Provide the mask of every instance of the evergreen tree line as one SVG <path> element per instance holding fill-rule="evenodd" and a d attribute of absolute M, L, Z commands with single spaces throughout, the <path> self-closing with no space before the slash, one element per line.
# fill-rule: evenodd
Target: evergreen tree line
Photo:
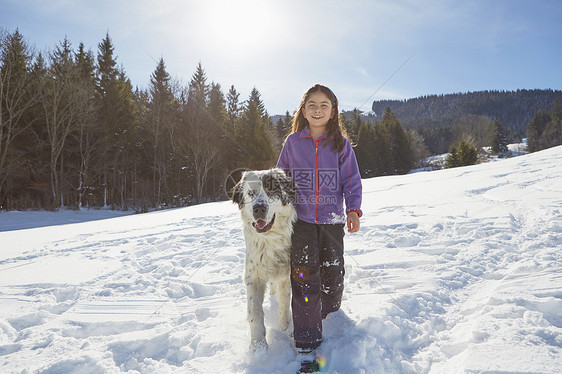
<path fill-rule="evenodd" d="M 181 206 L 224 198 L 224 182 L 229 172 L 238 168 L 265 168 L 274 165 L 281 142 L 280 138 L 265 109 L 259 91 L 254 88 L 247 100 L 241 101 L 238 91 L 232 85 L 225 96 L 219 83 L 208 82 L 204 68 L 199 63 L 189 83 L 184 84 L 170 77 L 162 57 L 151 75 L 148 89 L 133 88 L 122 66 L 118 64 L 111 39 L 108 33 L 98 46 L 97 55 L 81 44 L 74 50 L 66 37 L 53 51 L 37 54 L 17 31 L 0 31 L 0 209 L 106 207 L 144 211 L 166 207 Z"/>
<path fill-rule="evenodd" d="M 233 85 L 224 95 L 220 83 L 209 82 L 200 62 L 187 85 L 170 77 L 163 58 L 158 61 L 147 89 L 133 88 L 123 67 L 118 65 L 111 39 L 108 33 L 98 45 L 97 53 L 87 50 L 82 42 L 75 51 L 66 38 L 46 54 L 33 52 L 17 29 L 14 33 L 2 32 L 0 38 L 0 209 L 108 207 L 115 209 L 134 209 L 141 212 L 167 207 L 181 206 L 224 199 L 230 185 L 239 175 L 231 172 L 242 169 L 262 169 L 274 166 L 284 139 L 291 130 L 292 115 L 288 112 L 274 123 L 265 108 L 259 92 L 255 87 L 244 102 Z M 422 139 L 414 132 L 404 130 L 389 108 L 381 123 L 369 124 L 357 109 L 350 116 L 342 113 L 341 118 L 352 142 L 359 145 L 355 148 L 362 175 L 366 177 L 407 173 L 417 160 L 428 155 Z"/>
<path fill-rule="evenodd" d="M 429 166 L 425 164 L 426 159 L 433 154 L 427 145 L 422 129 L 408 129 L 403 127 L 391 108 L 387 107 L 383 114 L 380 122 L 373 122 L 373 116 L 362 116 L 358 110 L 346 113 L 344 117 L 344 122 L 351 139 L 357 142 L 355 150 L 361 173 L 363 178 L 378 176 L 408 173 L 411 169 Z M 507 132 L 500 120 L 480 126 L 475 120 L 474 124 L 458 127 L 465 130 L 457 133 L 454 138 L 459 140 L 447 144 L 449 155 L 444 166 L 448 168 L 471 165 L 477 162 L 479 154 L 478 149 L 489 146 L 494 154 L 506 155 L 508 151 L 507 147 L 508 141 Z"/>
<path fill-rule="evenodd" d="M 220 84 L 209 81 L 200 62 L 188 83 L 170 78 L 163 57 L 158 61 L 147 89 L 133 88 L 123 67 L 118 64 L 109 34 L 98 45 L 96 54 L 81 43 L 75 50 L 66 38 L 51 51 L 36 53 L 26 42 L 18 30 L 12 33 L 0 30 L 0 209 L 107 207 L 143 211 L 220 200 L 238 175 L 231 172 L 242 169 L 262 169 L 274 166 L 283 141 L 291 129 L 292 115 L 276 116 L 276 123 L 268 114 L 256 87 L 244 102 L 233 85 L 225 95 Z M 362 177 L 368 177 L 406 173 L 431 154 L 445 153 L 452 144 L 460 144 L 450 149 L 457 153 L 464 148 L 463 139 L 472 147 L 492 146 L 495 153 L 504 153 L 511 133 L 499 120 L 492 121 L 487 115 L 466 114 L 447 126 L 407 128 L 389 105 L 378 123 L 376 117 L 363 115 L 357 110 L 341 114 L 341 120 L 355 149 Z M 560 138 L 561 108 L 557 103 L 550 114 L 539 110 L 529 123 L 529 144 L 531 151 L 549 146 Z M 454 156 L 449 166 L 456 166 Z"/>
<path fill-rule="evenodd" d="M 388 175 L 404 174 L 408 172 L 415 166 L 416 162 L 423 159 L 429 155 L 427 148 L 420 137 L 413 131 L 409 131 L 404 129 L 390 108 L 387 108 L 380 122 L 371 123 L 365 120 L 358 110 L 354 110 L 351 114 L 342 116 L 342 121 L 351 141 L 356 144 L 355 151 L 360 171 L 363 178 Z"/>

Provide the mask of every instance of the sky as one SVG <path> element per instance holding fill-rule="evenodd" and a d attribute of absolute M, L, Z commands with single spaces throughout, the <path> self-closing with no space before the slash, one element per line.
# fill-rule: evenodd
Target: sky
<path fill-rule="evenodd" d="M 202 64 L 209 80 L 220 84 L 225 94 L 233 84 L 243 100 L 247 99 L 253 87 L 258 89 L 269 114 L 283 114 L 296 108 L 304 92 L 315 83 L 325 84 L 334 91 L 340 102 L 340 110 L 360 109 L 369 112 L 373 100 L 414 98 L 420 96 L 485 90 L 562 89 L 562 3 L 558 0 L 483 0 L 463 1 L 431 0 L 426 1 L 404 0 L 300 0 L 199 0 L 96 0 L 0 0 L 0 27 L 9 32 L 19 29 L 28 43 L 38 51 L 52 51 L 66 36 L 76 49 L 81 41 L 96 54 L 100 41 L 109 33 L 115 48 L 118 64 L 122 65 L 133 85 L 146 90 L 159 59 L 163 58 L 169 74 L 185 84 L 189 82 L 198 64 Z"/>

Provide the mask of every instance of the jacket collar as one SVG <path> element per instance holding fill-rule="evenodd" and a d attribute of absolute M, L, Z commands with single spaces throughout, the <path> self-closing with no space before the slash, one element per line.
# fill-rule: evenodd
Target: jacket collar
<path fill-rule="evenodd" d="M 300 132 L 299 136 L 300 138 L 311 137 L 312 139 L 312 135 L 310 133 L 309 126 L 307 126 Z M 319 137 L 319 139 L 326 138 L 327 138 L 328 131 L 327 130 L 324 134 Z"/>

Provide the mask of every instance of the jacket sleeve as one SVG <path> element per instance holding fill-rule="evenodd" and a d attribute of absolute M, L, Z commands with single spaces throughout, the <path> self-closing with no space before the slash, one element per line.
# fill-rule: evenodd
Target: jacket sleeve
<path fill-rule="evenodd" d="M 346 209 L 346 214 L 352 211 L 356 211 L 361 218 L 362 214 L 361 208 L 362 198 L 362 185 L 360 173 L 354 151 L 349 141 L 345 141 L 344 148 L 340 154 L 339 165 L 339 169 Z"/>

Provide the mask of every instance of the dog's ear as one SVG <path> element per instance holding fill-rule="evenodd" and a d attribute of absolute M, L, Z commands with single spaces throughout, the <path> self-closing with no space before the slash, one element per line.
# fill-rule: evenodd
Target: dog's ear
<path fill-rule="evenodd" d="M 231 198 L 233 202 L 238 204 L 240 210 L 241 209 L 242 209 L 244 205 L 243 188 L 242 184 L 242 180 L 240 180 L 232 189 L 232 193 Z"/>
<path fill-rule="evenodd" d="M 291 204 L 295 202 L 296 190 L 295 182 L 292 178 L 284 175 L 280 178 L 280 182 L 282 191 L 282 196 L 281 200 L 283 205 Z"/>

